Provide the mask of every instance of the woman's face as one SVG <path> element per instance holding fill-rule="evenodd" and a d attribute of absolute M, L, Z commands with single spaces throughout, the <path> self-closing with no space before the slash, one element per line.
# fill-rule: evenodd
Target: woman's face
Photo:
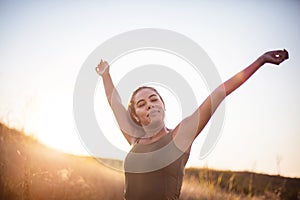
<path fill-rule="evenodd" d="M 164 120 L 165 112 L 165 107 L 159 95 L 154 91 L 148 88 L 145 88 L 136 93 L 134 97 L 134 106 L 137 120 L 141 123 L 142 126 L 157 125 L 161 124 Z"/>

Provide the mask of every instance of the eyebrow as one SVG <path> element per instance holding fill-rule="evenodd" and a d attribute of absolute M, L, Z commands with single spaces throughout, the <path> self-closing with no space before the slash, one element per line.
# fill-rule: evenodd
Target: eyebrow
<path fill-rule="evenodd" d="M 143 99 L 141 99 L 137 101 L 136 104 L 137 105 L 141 102 L 146 100 Z M 157 94 L 152 94 L 147 98 L 149 99 L 154 96 L 157 96 Z"/>

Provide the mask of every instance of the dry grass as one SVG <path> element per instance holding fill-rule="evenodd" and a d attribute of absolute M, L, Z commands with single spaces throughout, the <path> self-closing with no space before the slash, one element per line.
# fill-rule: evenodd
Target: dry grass
<path fill-rule="evenodd" d="M 33 200 L 45 199 L 76 200 L 110 199 L 114 200 L 123 199 L 124 176 L 122 172 L 109 168 L 90 157 L 81 157 L 64 154 L 44 146 L 34 139 L 23 134 L 16 130 L 8 128 L 0 122 L 0 199 L 17 200 Z M 216 200 L 246 200 L 250 199 L 254 200 L 281 199 L 300 199 L 300 179 L 294 179 L 275 176 L 262 175 L 248 172 L 215 171 L 207 168 L 203 169 L 197 169 L 186 169 L 180 200 Z M 122 164 L 120 161 L 109 160 L 105 160 L 106 163 L 114 164 L 116 169 L 121 168 Z"/>
<path fill-rule="evenodd" d="M 194 200 L 198 199 L 209 200 L 248 200 L 277 200 L 281 199 L 292 200 L 300 200 L 300 178 L 288 178 L 277 176 L 272 176 L 261 174 L 257 174 L 249 172 L 242 172 L 220 171 L 213 170 L 206 168 L 187 168 L 182 188 L 181 200 Z"/>
<path fill-rule="evenodd" d="M 255 200 L 274 199 L 278 199 L 277 197 L 273 195 L 272 198 L 266 198 L 263 196 L 249 196 L 233 193 L 235 192 L 230 191 L 230 189 L 227 191 L 223 189 L 216 183 L 204 181 L 200 181 L 199 179 L 195 179 L 194 177 L 189 177 L 191 178 L 185 179 L 185 180 L 182 187 L 182 191 L 180 199 L 183 200 L 200 200 L 198 199 L 205 200 Z"/>

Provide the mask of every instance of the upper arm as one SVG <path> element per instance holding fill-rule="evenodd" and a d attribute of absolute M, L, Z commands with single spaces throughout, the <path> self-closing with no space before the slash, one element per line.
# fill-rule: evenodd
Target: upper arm
<path fill-rule="evenodd" d="M 129 114 L 123 105 L 119 102 L 118 103 L 114 103 L 111 107 L 117 122 L 121 131 L 123 135 L 126 139 L 129 144 L 131 144 L 135 141 L 138 130 L 137 125 L 134 124 L 129 115 Z"/>
<path fill-rule="evenodd" d="M 192 144 L 195 139 L 200 133 L 209 121 L 215 111 L 225 97 L 226 96 L 222 87 L 219 87 L 213 91 L 204 101 L 197 109 L 195 112 L 181 121 L 174 130 L 173 135 L 173 137 L 177 146 L 181 149 L 185 151 L 189 150 Z"/>
<path fill-rule="evenodd" d="M 131 145 L 135 142 L 136 138 L 133 137 L 126 132 L 125 132 L 121 130 L 122 133 L 125 138 L 130 145 Z"/>
<path fill-rule="evenodd" d="M 113 82 L 109 73 L 106 73 L 102 75 L 104 86 L 107 99 L 111 108 L 113 112 L 120 129 L 129 144 L 132 144 L 132 141 L 134 141 L 135 137 L 134 137 L 137 131 L 137 127 L 131 119 L 128 112 L 124 106 L 123 105 L 119 94 L 113 83 Z"/>
<path fill-rule="evenodd" d="M 195 138 L 197 137 L 206 125 L 217 108 L 220 104 L 225 98 L 227 96 L 238 88 L 244 83 L 264 64 L 261 59 L 257 59 L 257 60 L 241 71 L 223 83 L 212 92 L 199 107 L 194 113 L 186 118 L 176 127 L 176 131 L 173 132 L 173 137 L 178 146 L 190 147 Z"/>

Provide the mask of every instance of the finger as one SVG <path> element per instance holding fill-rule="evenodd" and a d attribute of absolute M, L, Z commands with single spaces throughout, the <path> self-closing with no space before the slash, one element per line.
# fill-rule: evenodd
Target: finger
<path fill-rule="evenodd" d="M 273 51 L 273 55 L 277 57 L 284 51 L 281 50 L 275 50 L 277 51 Z"/>
<path fill-rule="evenodd" d="M 274 51 L 272 54 L 273 59 L 277 62 L 279 63 L 283 61 L 285 58 L 284 54 L 283 53 L 285 52 L 281 51 Z"/>
<path fill-rule="evenodd" d="M 288 59 L 288 52 L 285 50 L 281 50 L 283 51 L 277 51 L 275 55 L 275 57 L 282 60 L 282 61 L 286 59 Z"/>
<path fill-rule="evenodd" d="M 288 59 L 289 57 L 288 51 L 285 49 L 283 50 L 285 59 Z"/>
<path fill-rule="evenodd" d="M 285 59 L 285 57 L 281 54 L 278 55 L 280 56 L 276 58 L 278 65 L 282 63 Z"/>

